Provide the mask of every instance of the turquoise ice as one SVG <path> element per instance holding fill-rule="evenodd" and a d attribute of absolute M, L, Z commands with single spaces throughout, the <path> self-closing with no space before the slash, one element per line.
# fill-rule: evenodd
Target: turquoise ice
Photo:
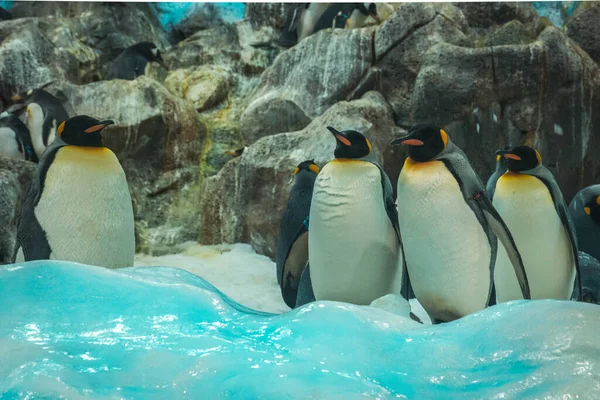
<path fill-rule="evenodd" d="M 234 302 L 201 278 L 175 268 L 145 267 L 110 270 L 78 264 L 46 261 L 0 267 L 0 397 L 4 398 L 153 399 L 309 399 L 406 398 L 410 399 L 543 398 L 600 398 L 600 307 L 588 304 L 553 301 L 517 302 L 496 306 L 452 323 L 434 326 L 417 324 L 406 318 L 379 309 L 332 302 L 318 302 L 281 315 L 256 312 Z"/>

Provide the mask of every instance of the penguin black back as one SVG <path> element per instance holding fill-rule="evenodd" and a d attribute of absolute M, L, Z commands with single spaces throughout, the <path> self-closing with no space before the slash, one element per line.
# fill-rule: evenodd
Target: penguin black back
<path fill-rule="evenodd" d="M 0 115 L 0 128 L 9 128 L 14 132 L 19 142 L 20 149 L 19 150 L 23 155 L 24 159 L 37 163 L 39 160 L 34 150 L 29 131 L 25 124 L 15 115 L 11 113 L 5 112 Z"/>
<path fill-rule="evenodd" d="M 600 185 L 592 185 L 581 190 L 577 193 L 569 205 L 569 212 L 573 220 L 580 250 L 588 254 L 596 259 L 600 258 L 600 224 Z"/>
<path fill-rule="evenodd" d="M 126 49 L 112 62 L 107 75 L 107 80 L 115 79 L 134 80 L 139 76 L 145 74 L 145 69 L 148 62 L 158 62 L 163 68 L 167 69 L 160 52 L 156 45 L 150 42 L 141 42 Z"/>
<path fill-rule="evenodd" d="M 315 181 L 319 172 L 318 166 L 311 160 L 305 160 L 294 169 L 294 183 L 289 195 L 286 208 L 283 212 L 278 232 L 276 260 L 277 268 L 277 278 L 281 288 L 283 299 L 289 307 L 294 308 L 296 304 L 301 277 L 308 262 L 308 242 L 307 235 L 309 228 L 309 215 Z"/>

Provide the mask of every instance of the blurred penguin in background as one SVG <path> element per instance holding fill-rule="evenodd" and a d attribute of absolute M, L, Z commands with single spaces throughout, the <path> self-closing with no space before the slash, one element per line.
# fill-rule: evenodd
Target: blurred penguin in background
<path fill-rule="evenodd" d="M 18 117 L 11 113 L 7 112 L 0 113 L 0 156 L 9 158 L 26 160 L 38 163 L 38 158 L 33 148 L 29 131 L 25 125 Z"/>
<path fill-rule="evenodd" d="M 31 139 L 35 153 L 39 160 L 45 150 L 54 140 L 56 136 L 57 127 L 63 122 L 67 120 L 69 116 L 61 101 L 56 97 L 42 88 L 30 90 L 23 94 L 19 94 L 12 97 L 12 99 L 16 104 L 8 110 L 13 109 L 19 113 L 25 111 L 26 115 L 24 121 L 30 133 Z"/>
<path fill-rule="evenodd" d="M 160 52 L 156 45 L 150 42 L 141 42 L 126 49 L 113 61 L 109 68 L 107 76 L 107 80 L 117 79 L 130 80 L 134 80 L 139 76 L 144 75 L 146 67 L 149 62 L 158 62 L 163 68 L 168 69 L 163 60 Z"/>
<path fill-rule="evenodd" d="M 597 260 L 600 259 L 600 185 L 593 185 L 583 189 L 576 194 L 569 206 L 569 212 L 574 224 L 578 242 L 579 250 L 589 254 Z"/>
<path fill-rule="evenodd" d="M 283 212 L 278 232 L 276 261 L 277 269 L 277 277 L 285 303 L 291 308 L 295 308 L 314 300 L 308 267 L 308 251 L 309 215 L 315 181 L 320 170 L 313 160 L 307 160 L 300 163 L 294 170 L 294 184 L 290 192 L 286 208 Z"/>

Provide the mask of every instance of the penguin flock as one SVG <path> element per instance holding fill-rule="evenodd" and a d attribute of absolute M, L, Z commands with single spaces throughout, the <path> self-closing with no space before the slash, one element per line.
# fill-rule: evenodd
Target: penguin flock
<path fill-rule="evenodd" d="M 418 124 L 410 127 L 407 135 L 394 140 L 389 144 L 408 146 L 408 155 L 398 177 L 395 199 L 389 177 L 377 163 L 364 159 L 374 150 L 367 136 L 355 130 L 339 131 L 332 127 L 326 127 L 337 143 L 333 158 L 320 169 L 312 160 L 302 161 L 293 172 L 294 181 L 280 222 L 276 252 L 277 278 L 284 301 L 292 309 L 316 300 L 338 301 L 366 305 L 387 294 L 399 294 L 406 300 L 416 297 L 434 323 L 449 322 L 502 302 L 526 299 L 576 300 L 600 304 L 600 264 L 597 260 L 600 235 L 600 184 L 581 190 L 568 208 L 552 173 L 543 166 L 540 152 L 528 146 L 505 147 L 496 152 L 496 170 L 485 186 L 463 151 L 453 143 L 445 130 L 430 124 Z"/>

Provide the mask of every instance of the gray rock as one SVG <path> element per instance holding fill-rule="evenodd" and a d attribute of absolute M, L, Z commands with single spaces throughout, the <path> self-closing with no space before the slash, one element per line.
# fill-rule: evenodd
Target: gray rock
<path fill-rule="evenodd" d="M 0 264 L 6 264 L 11 263 L 15 244 L 18 219 L 21 211 L 21 204 L 26 196 L 29 185 L 35 169 L 35 164 L 27 161 L 16 160 L 0 157 Z"/>
<path fill-rule="evenodd" d="M 485 40 L 485 45 L 488 46 L 513 45 L 518 44 L 528 44 L 536 40 L 536 33 L 535 26 L 531 24 L 525 25 L 516 19 L 507 23 L 496 30 Z"/>
<path fill-rule="evenodd" d="M 582 2 L 575 10 L 566 23 L 566 29 L 567 35 L 586 51 L 595 62 L 600 62 L 600 27 L 598 23 L 600 20 L 600 3 L 596 2 Z"/>
<path fill-rule="evenodd" d="M 302 114 L 311 119 L 316 118 L 337 102 L 346 98 L 360 82 L 363 76 L 374 61 L 372 38 L 374 32 L 372 28 L 347 30 L 324 30 L 310 36 L 292 48 L 280 54 L 269 68 L 262 75 L 260 84 L 253 96 L 248 107 L 242 116 L 241 123 L 243 136 L 254 139 L 287 131 L 289 127 L 287 115 L 281 114 L 282 106 L 271 106 L 269 103 L 286 101 L 290 103 L 282 109 L 292 110 L 294 122 L 303 120 Z M 266 128 L 256 124 L 258 120 L 269 121 Z"/>
<path fill-rule="evenodd" d="M 303 160 L 312 159 L 321 166 L 332 159 L 335 142 L 325 127 L 330 125 L 340 129 L 356 129 L 369 137 L 374 147 L 373 158 L 381 163 L 394 182 L 397 177 L 404 149 L 388 147 L 389 142 L 399 134 L 399 129 L 394 125 L 391 110 L 381 95 L 376 92 L 368 92 L 362 99 L 350 102 L 340 101 L 301 131 L 280 134 L 264 137 L 254 143 L 239 157 L 226 164 L 218 174 L 205 180 L 201 187 L 200 240 L 204 244 L 245 242 L 250 244 L 260 253 L 273 257 L 280 217 L 286 203 L 294 167 Z"/>
<path fill-rule="evenodd" d="M 476 3 L 472 2 L 468 3 L 453 3 L 462 11 L 466 18 L 470 27 L 475 28 L 488 28 L 504 24 L 513 20 L 517 20 L 523 23 L 533 22 L 537 17 L 537 13 L 530 3 L 520 2 L 485 2 Z"/>
<path fill-rule="evenodd" d="M 220 67 L 201 67 L 196 69 L 182 69 L 174 71 L 170 71 L 164 83 L 165 87 L 174 95 L 192 102 L 198 111 L 203 111 L 213 107 L 222 101 L 228 94 L 231 84 L 232 77 L 230 72 Z"/>

